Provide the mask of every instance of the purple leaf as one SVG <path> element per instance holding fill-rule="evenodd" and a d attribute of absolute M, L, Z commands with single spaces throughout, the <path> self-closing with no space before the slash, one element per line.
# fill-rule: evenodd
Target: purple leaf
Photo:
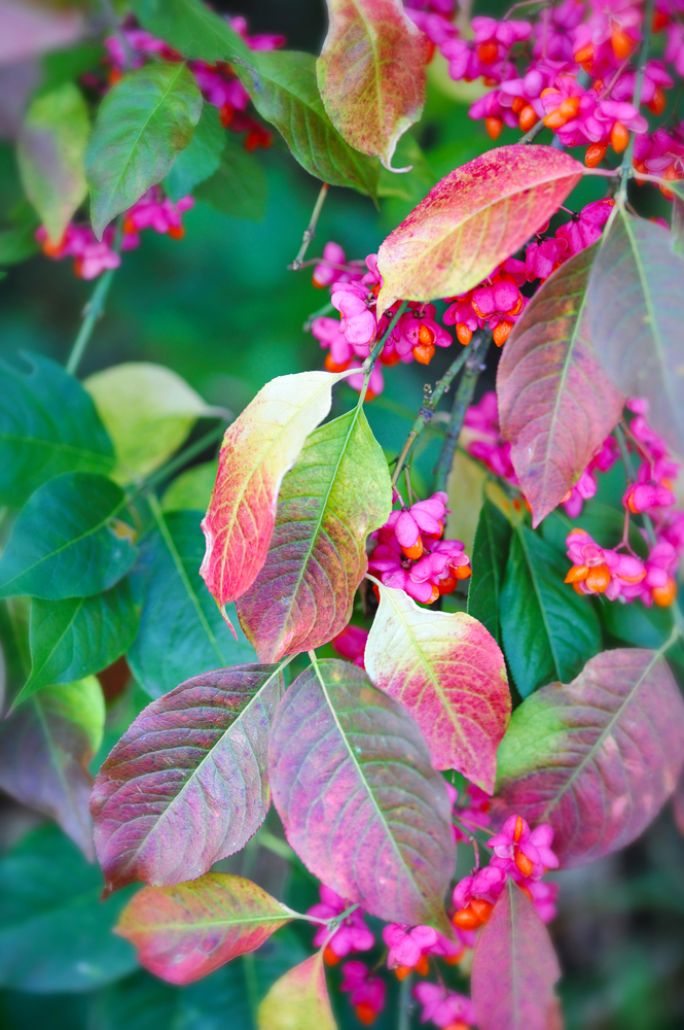
<path fill-rule="evenodd" d="M 550 823 L 554 829 L 554 847 L 563 865 L 583 865 L 629 844 L 645 829 L 674 790 L 684 759 L 681 742 L 684 737 L 684 704 L 668 665 L 656 652 L 640 649 L 618 649 L 598 654 L 588 662 L 578 677 L 568 685 L 552 684 L 533 694 L 516 710 L 499 751 L 499 809 L 522 815 L 530 824 Z"/>
<path fill-rule="evenodd" d="M 554 987 L 560 975 L 558 960 L 550 937 L 533 904 L 518 887 L 510 881 L 497 903 L 488 922 L 480 932 L 474 949 L 471 988 L 476 1021 L 479 1030 L 547 1030 L 558 1025 Z"/>
<path fill-rule="evenodd" d="M 289 688 L 275 715 L 269 750 L 269 770 L 274 802 L 284 824 L 287 838 L 306 866 L 334 890 L 382 919 L 411 924 L 431 924 L 451 933 L 442 902 L 454 867 L 455 853 L 449 818 L 449 803 L 443 779 L 432 769 L 427 747 L 412 719 L 402 706 L 372 686 L 361 669 L 339 660 L 323 660 L 301 674 Z"/>
<path fill-rule="evenodd" d="M 273 712 L 282 692 L 282 679 L 277 668 L 254 665 L 244 665 L 196 676 L 150 704 L 131 725 L 102 766 L 93 789 L 91 807 L 95 823 L 96 851 L 111 890 L 137 880 L 158 884 L 173 884 L 202 875 L 218 860 L 240 850 L 261 824 L 268 808 L 269 794 L 265 775 L 267 736 Z"/>

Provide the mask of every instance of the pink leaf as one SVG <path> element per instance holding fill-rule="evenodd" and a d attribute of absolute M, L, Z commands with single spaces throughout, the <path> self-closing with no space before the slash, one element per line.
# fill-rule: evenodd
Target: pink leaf
<path fill-rule="evenodd" d="M 341 375 L 315 371 L 279 377 L 268 382 L 226 432 L 220 454 L 218 472 L 210 504 L 202 525 L 206 540 L 206 552 L 200 571 L 210 591 L 220 606 L 242 595 L 250 586 L 264 563 L 274 526 L 277 498 L 282 478 L 295 461 L 308 435 L 330 410 L 332 388 Z"/>
<path fill-rule="evenodd" d="M 407 16 L 400 0 L 327 0 L 330 26 L 317 66 L 319 87 L 325 108 L 331 120 L 346 142 L 362 153 L 378 157 L 388 169 L 399 138 L 420 117 L 425 99 L 425 67 L 430 55 L 430 42 Z"/>
<path fill-rule="evenodd" d="M 367 569 L 365 544 L 368 534 L 385 522 L 391 509 L 391 485 L 385 457 L 373 436 L 362 409 L 357 408 L 312 432 L 294 467 L 286 475 L 279 494 L 275 528 L 267 559 L 250 590 L 239 600 L 237 608 L 240 621 L 262 661 L 277 661 L 284 655 L 322 646 L 343 630 L 350 618 L 354 594 Z"/>
<path fill-rule="evenodd" d="M 582 176 L 584 167 L 568 154 L 548 146 L 528 146 L 516 144 L 489 151 L 445 176 L 387 238 L 378 250 L 378 266 L 384 282 L 377 303 L 378 311 L 384 311 L 399 299 L 427 301 L 466 292 L 491 273 L 497 265 L 512 254 L 551 217 Z"/>
<path fill-rule="evenodd" d="M 360 669 L 340 660 L 323 660 L 301 674 L 290 687 L 275 715 L 269 750 L 269 769 L 274 801 L 290 843 L 307 867 L 340 895 L 358 903 L 381 919 L 411 924 L 431 924 L 451 933 L 442 902 L 453 870 L 455 852 L 449 819 L 449 803 L 443 779 L 432 769 L 427 748 L 414 722 L 401 705 L 374 688 Z"/>
<path fill-rule="evenodd" d="M 554 830 L 554 848 L 564 866 L 583 865 L 629 844 L 645 829 L 674 790 L 684 761 L 681 743 L 684 736 L 684 704 L 668 665 L 656 652 L 640 649 L 618 649 L 598 654 L 588 662 L 578 677 L 568 685 L 550 684 L 528 698 L 515 712 L 499 752 L 499 805 L 507 813 L 521 814 L 530 824 L 550 823 Z"/>
<path fill-rule="evenodd" d="M 277 929 L 298 915 L 248 879 L 233 875 L 210 873 L 196 880 L 171 887 L 145 887 L 136 894 L 123 911 L 115 931 L 136 946 L 140 963 L 151 972 L 170 983 L 182 985 L 198 980 L 240 955 L 257 950 Z"/>
<path fill-rule="evenodd" d="M 497 373 L 497 395 L 503 436 L 512 443 L 511 458 L 523 491 L 532 508 L 535 526 L 561 502 L 620 419 L 624 399 L 600 367 L 587 334 L 586 290 L 597 247 L 591 247 L 574 256 L 539 289 L 516 325 L 504 349 Z"/>
<path fill-rule="evenodd" d="M 479 1030 L 512 1030 L 523 1027 L 527 1030 L 549 1030 L 560 1023 L 556 1017 L 557 1004 L 554 987 L 560 975 L 558 960 L 550 937 L 533 904 L 510 880 L 497 903 L 488 922 L 480 932 L 474 950 L 471 987 L 476 1021 Z"/>
<path fill-rule="evenodd" d="M 421 608 L 402 591 L 380 586 L 380 604 L 365 648 L 365 668 L 374 684 L 402 703 L 416 720 L 429 746 L 433 764 L 437 769 L 456 769 L 488 792 L 493 793 L 496 771 L 496 751 L 509 719 L 511 703 L 503 656 L 496 642 L 482 624 L 465 613 L 445 613 Z"/>
<path fill-rule="evenodd" d="M 265 775 L 267 738 L 271 717 L 282 691 L 281 675 L 271 667 L 244 665 L 196 676 L 150 704 L 136 719 L 112 751 L 97 776 L 91 799 L 97 855 L 111 890 L 140 879 L 155 884 L 172 884 L 204 874 L 214 862 L 241 849 L 262 823 L 268 807 L 269 793 Z"/>
<path fill-rule="evenodd" d="M 0 35 L 0 64 L 14 63 L 56 48 L 66 47 L 75 42 L 83 33 L 85 22 L 83 14 L 77 10 L 57 10 L 46 4 L 40 5 L 21 0 L 0 0 L 0 21 L 2 28 Z"/>
<path fill-rule="evenodd" d="M 257 1015 L 258 1030 L 336 1030 L 337 1025 L 332 1012 L 326 984 L 322 953 L 316 953 L 289 971 L 273 985 L 259 1007 Z"/>

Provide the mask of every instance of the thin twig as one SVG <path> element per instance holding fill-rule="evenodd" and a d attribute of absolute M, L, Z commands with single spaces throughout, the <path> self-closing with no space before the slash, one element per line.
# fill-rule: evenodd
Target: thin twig
<path fill-rule="evenodd" d="M 301 268 L 309 246 L 314 237 L 318 221 L 326 198 L 329 190 L 329 185 L 323 182 L 314 206 L 310 220 L 303 234 L 301 246 L 295 258 L 288 267 L 289 270 L 296 271 Z"/>
<path fill-rule="evenodd" d="M 435 470 L 435 490 L 445 490 L 467 409 L 471 403 L 479 377 L 485 366 L 485 358 L 492 338 L 491 332 L 477 334 L 470 346 L 464 372 L 455 395 L 447 432 Z"/>
<path fill-rule="evenodd" d="M 71 350 L 66 365 L 66 370 L 72 375 L 76 373 L 91 338 L 95 325 L 103 314 L 105 301 L 111 285 L 112 279 L 116 269 L 111 267 L 98 280 L 90 299 L 84 307 L 82 323 Z"/>

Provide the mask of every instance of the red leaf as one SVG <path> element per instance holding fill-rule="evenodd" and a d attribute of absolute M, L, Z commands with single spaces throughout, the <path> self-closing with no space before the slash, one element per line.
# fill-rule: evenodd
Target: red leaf
<path fill-rule="evenodd" d="M 365 649 L 365 668 L 374 683 L 408 708 L 426 738 L 434 766 L 439 769 L 456 769 L 489 793 L 493 793 L 496 770 L 496 751 L 509 719 L 511 704 L 503 656 L 493 637 L 477 620 L 464 613 L 446 613 L 427 610 L 416 605 L 403 591 L 380 586 L 380 603 Z"/>
<path fill-rule="evenodd" d="M 105 761 L 97 777 L 91 797 L 97 855 L 111 890 L 140 879 L 155 884 L 174 884 L 206 873 L 213 863 L 241 849 L 262 823 L 270 798 L 265 774 L 267 737 L 272 714 L 282 692 L 281 675 L 271 667 L 244 665 L 205 674 L 191 679 L 155 701 L 138 716 Z"/>
<path fill-rule="evenodd" d="M 554 848 L 564 866 L 583 865 L 629 844 L 645 829 L 674 790 L 684 762 L 681 742 L 684 737 L 684 704 L 668 665 L 656 652 L 640 649 L 618 649 L 598 654 L 588 662 L 578 677 L 569 685 L 551 684 L 527 698 L 514 714 L 499 752 L 499 809 L 522 815 L 531 824 L 550 823 L 554 829 Z"/>
<path fill-rule="evenodd" d="M 378 157 L 388 169 L 399 138 L 421 116 L 425 95 L 425 67 L 430 55 L 430 42 L 406 14 L 400 0 L 327 0 L 330 25 L 317 66 L 319 88 L 328 116 L 347 143 L 364 154 Z"/>
<path fill-rule="evenodd" d="M 217 476 L 209 507 L 202 524 L 207 547 L 200 573 L 220 606 L 242 595 L 250 586 L 264 563 L 274 527 L 277 497 L 282 478 L 295 461 L 308 435 L 330 410 L 332 388 L 341 376 L 323 372 L 313 371 L 279 377 L 268 382 L 226 432 L 220 454 Z"/>
<path fill-rule="evenodd" d="M 238 876 L 212 873 L 191 882 L 165 888 L 145 887 L 136 894 L 123 911 L 115 931 L 136 946 L 140 963 L 152 973 L 171 983 L 182 985 L 198 980 L 240 955 L 256 950 L 278 929 L 297 915 L 251 881 Z"/>
<path fill-rule="evenodd" d="M 378 250 L 378 266 L 384 282 L 377 303 L 378 311 L 384 311 L 399 299 L 427 301 L 466 292 L 489 275 L 497 265 L 512 254 L 551 217 L 582 176 L 584 169 L 574 158 L 552 147 L 515 144 L 489 151 L 446 176 L 387 238 Z"/>
<path fill-rule="evenodd" d="M 310 870 L 342 896 L 358 903 L 379 918 L 409 924 L 428 923 L 451 933 L 442 903 L 453 869 L 455 850 L 449 819 L 449 803 L 443 780 L 431 767 L 428 750 L 415 724 L 402 706 L 373 687 L 359 668 L 339 660 L 324 660 L 301 674 L 290 687 L 276 713 L 269 748 L 269 772 L 275 805 L 283 821 L 288 841 Z"/>
<path fill-rule="evenodd" d="M 558 960 L 550 937 L 533 904 L 511 881 L 496 904 L 489 921 L 479 933 L 474 950 L 471 986 L 476 1022 L 479 1030 L 513 1030 L 520 1027 L 526 1030 L 550 1030 L 559 1023 L 556 1017 L 557 1004 L 554 987 L 560 975 Z"/>
<path fill-rule="evenodd" d="M 504 349 L 497 373 L 497 394 L 502 433 L 512 444 L 511 458 L 524 493 L 531 506 L 535 526 L 561 502 L 619 420 L 624 399 L 600 367 L 589 340 L 585 304 L 587 284 L 596 254 L 596 247 L 591 247 L 574 256 L 539 289 L 516 325 Z"/>

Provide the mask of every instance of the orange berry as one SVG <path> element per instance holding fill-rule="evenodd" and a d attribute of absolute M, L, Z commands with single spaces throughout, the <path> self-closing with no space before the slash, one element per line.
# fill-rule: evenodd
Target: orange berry
<path fill-rule="evenodd" d="M 58 241 L 51 241 L 48 237 L 42 243 L 41 248 L 44 254 L 49 257 L 58 257 L 61 255 L 63 243 L 63 237 Z"/>
<path fill-rule="evenodd" d="M 463 565 L 461 566 L 457 566 L 453 569 L 454 575 L 457 580 L 465 580 L 471 577 L 472 571 L 470 565 Z"/>
<path fill-rule="evenodd" d="M 521 816 L 517 816 L 516 818 L 513 837 L 514 842 L 518 843 L 521 837 L 524 830 L 524 824 L 523 820 Z"/>
<path fill-rule="evenodd" d="M 585 155 L 584 162 L 587 167 L 593 168 L 598 166 L 604 159 L 607 149 L 606 144 L 591 144 L 587 149 Z"/>
<path fill-rule="evenodd" d="M 470 1030 L 469 1025 L 460 1020 L 458 1020 L 447 1025 L 443 1030 Z"/>
<path fill-rule="evenodd" d="M 454 577 L 445 577 L 438 582 L 438 585 L 440 596 L 444 596 L 451 593 L 456 589 L 457 583 L 457 579 Z"/>
<path fill-rule="evenodd" d="M 564 581 L 567 584 L 575 584 L 585 580 L 589 572 L 589 568 L 585 565 L 573 565 L 567 574 Z"/>
<path fill-rule="evenodd" d="M 513 99 L 511 103 L 511 109 L 514 114 L 519 114 L 523 109 L 526 105 L 524 98 L 516 95 Z"/>
<path fill-rule="evenodd" d="M 653 14 L 652 25 L 652 31 L 656 32 L 660 31 L 668 25 L 670 20 L 668 14 L 664 11 L 658 10 Z"/>
<path fill-rule="evenodd" d="M 635 46 L 635 42 L 623 29 L 615 28 L 611 36 L 611 44 L 615 57 L 620 61 L 625 60 L 630 56 Z"/>
<path fill-rule="evenodd" d="M 468 346 L 472 339 L 473 334 L 471 329 L 464 323 L 456 323 L 456 335 L 459 343 L 464 346 Z"/>
<path fill-rule="evenodd" d="M 648 108 L 654 115 L 659 116 L 663 114 L 667 104 L 667 98 L 665 92 L 662 88 L 663 87 L 657 86 L 654 95 L 650 102 L 646 105 Z"/>
<path fill-rule="evenodd" d="M 112 86 L 118 83 L 121 79 L 123 75 L 122 71 L 116 68 L 111 68 L 108 75 L 108 80 L 110 85 Z"/>
<path fill-rule="evenodd" d="M 452 918 L 453 924 L 461 929 L 469 930 L 476 929 L 480 924 L 480 920 L 473 911 L 471 905 L 470 905 L 455 912 Z"/>
<path fill-rule="evenodd" d="M 428 959 L 426 955 L 421 955 L 415 967 L 415 970 L 419 975 L 424 976 L 428 975 L 429 971 L 429 963 Z"/>
<path fill-rule="evenodd" d="M 677 594 L 677 587 L 674 579 L 669 578 L 667 584 L 662 587 L 657 587 L 652 589 L 652 597 L 655 604 L 660 607 L 669 607 L 674 601 Z"/>
<path fill-rule="evenodd" d="M 611 575 L 609 567 L 605 564 L 601 564 L 590 569 L 585 581 L 587 587 L 591 592 L 598 593 L 604 593 L 611 581 Z"/>
<path fill-rule="evenodd" d="M 398 980 L 402 981 L 413 972 L 412 967 L 403 966 L 399 966 L 394 969 L 395 976 Z"/>
<path fill-rule="evenodd" d="M 434 356 L 435 350 L 435 346 L 431 344 L 427 345 L 419 344 L 414 346 L 412 351 L 414 359 L 419 363 L 424 365 L 428 365 Z"/>
<path fill-rule="evenodd" d="M 330 966 L 336 966 L 340 961 L 340 957 L 333 951 L 329 945 L 325 949 L 323 955 L 325 963 Z"/>
<path fill-rule="evenodd" d="M 511 316 L 514 316 L 518 314 L 522 308 L 523 302 L 523 297 L 520 293 L 516 302 L 513 306 L 507 313 Z"/>
<path fill-rule="evenodd" d="M 181 225 L 177 226 L 171 226 L 168 230 L 167 234 L 173 239 L 178 240 L 183 239 L 185 235 L 185 231 L 184 226 Z"/>
<path fill-rule="evenodd" d="M 397 364 L 401 361 L 400 355 L 395 352 L 391 352 L 387 354 L 381 354 L 380 359 L 382 364 L 388 367 L 393 366 Z"/>
<path fill-rule="evenodd" d="M 368 387 L 366 392 L 365 399 L 366 402 L 370 402 L 376 398 L 377 394 L 372 388 Z"/>
<path fill-rule="evenodd" d="M 497 60 L 498 54 L 498 47 L 495 41 L 489 41 L 478 45 L 476 53 L 479 60 L 484 64 L 490 64 Z"/>
<path fill-rule="evenodd" d="M 576 116 L 580 106 L 580 98 L 576 96 L 572 96 L 567 98 L 563 101 L 558 109 L 560 113 L 565 119 L 566 121 L 571 119 Z"/>
<path fill-rule="evenodd" d="M 502 347 L 510 335 L 513 327 L 511 322 L 502 321 L 497 325 L 493 331 L 493 338 L 494 342 L 497 347 Z"/>
<path fill-rule="evenodd" d="M 515 863 L 521 874 L 525 877 L 529 877 L 534 870 L 534 866 L 530 859 L 519 849 L 516 849 L 515 856 Z"/>
<path fill-rule="evenodd" d="M 425 346 L 430 346 L 434 344 L 435 336 L 434 331 L 424 324 L 421 324 L 418 334 L 419 343 Z"/>
<path fill-rule="evenodd" d="M 419 559 L 424 554 L 424 549 L 421 537 L 419 536 L 414 544 L 409 547 L 402 547 L 401 549 L 406 558 L 413 560 Z"/>
<path fill-rule="evenodd" d="M 538 116 L 534 108 L 529 104 L 520 109 L 518 121 L 521 131 L 526 132 L 530 130 L 538 121 Z"/>
<path fill-rule="evenodd" d="M 629 132 L 621 122 L 617 121 L 613 126 L 610 137 L 612 147 L 616 153 L 621 153 L 626 149 L 629 142 Z"/>
<path fill-rule="evenodd" d="M 560 108 L 556 108 L 546 115 L 543 120 L 543 124 L 548 128 L 555 130 L 563 126 L 567 120 L 567 119 L 561 112 Z"/>
<path fill-rule="evenodd" d="M 493 907 L 491 903 L 483 899 L 472 899 L 470 903 L 470 907 L 479 920 L 481 925 L 484 925 L 490 918 Z"/>
<path fill-rule="evenodd" d="M 229 103 L 224 103 L 220 109 L 220 120 L 223 127 L 226 128 L 230 125 L 233 120 L 235 112 L 233 108 Z"/>
<path fill-rule="evenodd" d="M 431 595 L 427 603 L 432 604 L 437 600 L 440 595 L 439 588 L 434 584 L 431 589 Z"/>
<path fill-rule="evenodd" d="M 328 353 L 325 358 L 324 365 L 327 371 L 334 373 L 340 372 L 346 370 L 350 362 L 338 363 L 334 361 L 330 353 Z"/>
<path fill-rule="evenodd" d="M 594 49 L 593 44 L 589 43 L 574 53 L 574 59 L 578 64 L 583 65 L 592 61 L 594 53 Z"/>
<path fill-rule="evenodd" d="M 485 128 L 487 133 L 491 139 L 496 140 L 500 135 L 503 129 L 503 122 L 501 118 L 494 116 L 490 116 L 485 119 Z"/>
<path fill-rule="evenodd" d="M 364 1026 L 371 1026 L 375 1021 L 377 1014 L 374 1008 L 368 1002 L 360 1002 L 354 1006 L 354 1011 L 359 1022 Z"/>

